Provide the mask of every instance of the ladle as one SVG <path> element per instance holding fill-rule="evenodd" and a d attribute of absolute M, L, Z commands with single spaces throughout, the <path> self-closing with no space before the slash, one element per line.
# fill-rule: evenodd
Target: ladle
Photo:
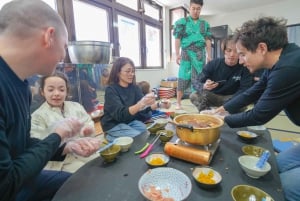
<path fill-rule="evenodd" d="M 192 131 L 193 133 L 194 129 L 193 125 L 187 124 L 178 124 L 173 121 L 170 121 L 168 122 L 178 127 L 185 128 L 186 128 Z"/>

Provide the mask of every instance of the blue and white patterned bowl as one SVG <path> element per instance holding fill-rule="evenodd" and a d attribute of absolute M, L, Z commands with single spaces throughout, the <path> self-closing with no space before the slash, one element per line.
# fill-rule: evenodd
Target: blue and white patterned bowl
<path fill-rule="evenodd" d="M 175 201 L 180 201 L 184 200 L 188 197 L 191 192 L 192 188 L 192 184 L 190 178 L 182 172 L 173 168 L 165 167 L 158 167 L 160 168 L 150 169 L 144 173 L 139 180 L 138 185 L 140 191 L 146 199 L 151 200 L 158 200 L 164 198 L 171 198 Z"/>

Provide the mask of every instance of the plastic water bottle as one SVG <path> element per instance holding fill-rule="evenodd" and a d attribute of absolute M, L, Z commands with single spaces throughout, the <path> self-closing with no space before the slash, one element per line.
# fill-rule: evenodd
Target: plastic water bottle
<path fill-rule="evenodd" d="M 270 152 L 267 150 L 263 152 L 258 161 L 256 164 L 256 167 L 261 169 L 262 168 L 263 168 L 266 162 L 270 156 Z"/>

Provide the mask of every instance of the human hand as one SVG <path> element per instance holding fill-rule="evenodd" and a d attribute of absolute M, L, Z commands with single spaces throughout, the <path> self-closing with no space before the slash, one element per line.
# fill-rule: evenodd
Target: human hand
<path fill-rule="evenodd" d="M 101 142 L 99 139 L 95 138 L 88 137 L 84 137 L 82 138 L 78 138 L 68 142 L 66 145 L 65 149 L 65 153 L 73 153 L 80 156 L 87 157 L 91 155 L 97 151 L 100 148 Z"/>
<path fill-rule="evenodd" d="M 74 118 L 66 118 L 61 121 L 57 122 L 54 126 L 54 132 L 58 134 L 61 138 L 62 141 L 68 138 L 70 138 L 80 133 L 80 131 L 84 124 L 78 120 Z"/>
<path fill-rule="evenodd" d="M 140 105 L 140 110 L 142 110 L 155 103 L 156 99 L 156 97 L 154 93 L 152 92 L 147 94 L 137 103 Z"/>
<path fill-rule="evenodd" d="M 218 86 L 220 84 L 218 83 L 217 83 L 209 79 L 207 79 L 203 86 L 204 89 L 208 90 L 212 90 Z"/>
<path fill-rule="evenodd" d="M 215 109 L 206 110 L 202 110 L 200 113 L 200 114 L 204 114 L 213 115 L 218 117 L 222 119 L 223 121 L 224 119 L 224 117 L 230 114 L 225 110 L 223 106 L 220 107 Z"/>
<path fill-rule="evenodd" d="M 176 62 L 179 66 L 180 65 L 181 57 L 179 54 L 177 57 L 176 55 Z"/>
<path fill-rule="evenodd" d="M 93 135 L 91 134 L 95 134 L 95 128 L 93 126 L 87 125 L 85 126 L 81 129 L 80 135 L 81 133 L 81 136 L 87 137 Z"/>

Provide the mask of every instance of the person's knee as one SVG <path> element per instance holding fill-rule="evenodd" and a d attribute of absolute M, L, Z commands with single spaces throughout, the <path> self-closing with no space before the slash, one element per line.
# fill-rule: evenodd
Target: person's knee
<path fill-rule="evenodd" d="M 300 191 L 299 180 L 300 168 L 296 168 L 291 170 L 290 170 L 280 174 L 281 181 L 285 197 L 287 201 L 299 201 L 300 199 Z"/>

